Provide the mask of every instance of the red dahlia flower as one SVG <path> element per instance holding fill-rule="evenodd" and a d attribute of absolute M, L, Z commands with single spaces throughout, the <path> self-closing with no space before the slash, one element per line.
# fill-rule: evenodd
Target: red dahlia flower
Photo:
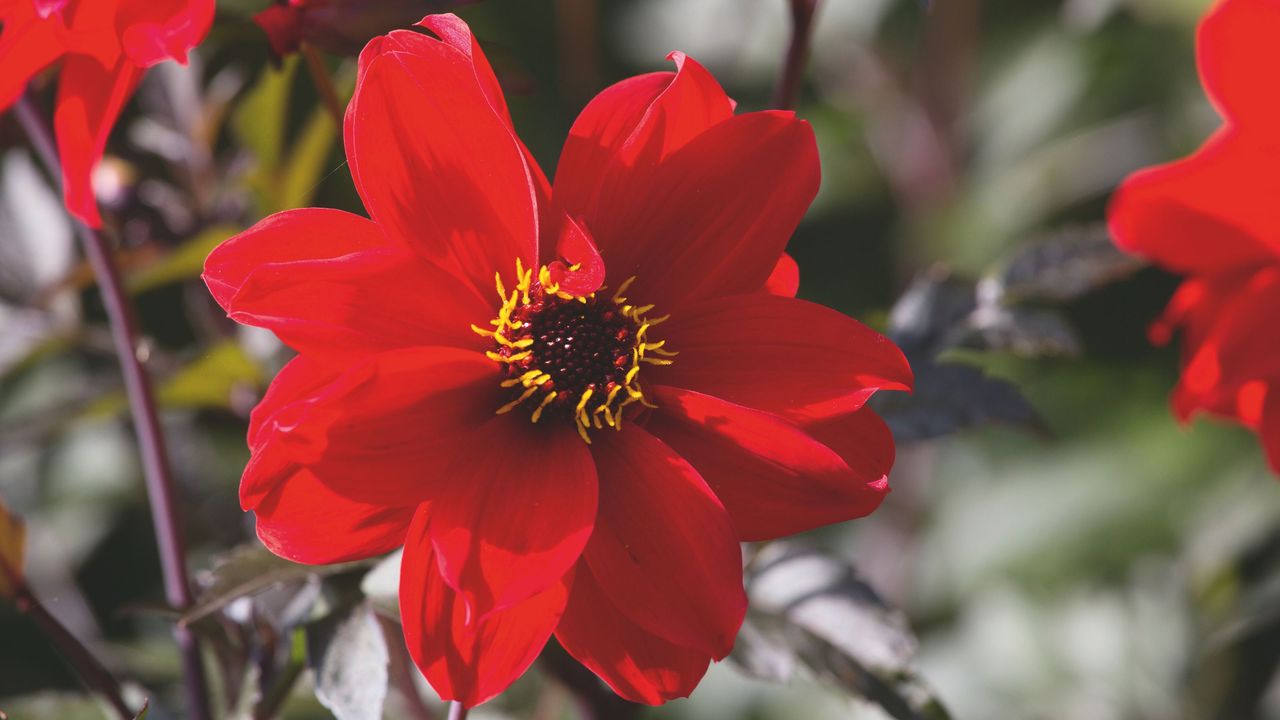
<path fill-rule="evenodd" d="M 94 228 L 102 223 L 91 188 L 91 174 L 103 154 L 112 126 L 147 68 L 169 59 L 185 63 L 187 54 L 207 33 L 214 14 L 214 0 L 0 0 L 0 111 L 14 103 L 32 77 L 59 58 L 64 59 L 56 103 L 55 130 L 62 165 L 64 200 L 71 213 Z"/>
<path fill-rule="evenodd" d="M 353 178 L 372 220 L 334 210 L 304 209 L 274 215 L 211 253 L 203 276 L 218 302 L 238 321 L 271 329 L 300 353 L 280 372 L 250 420 L 251 459 L 240 488 L 243 507 L 256 512 L 258 535 L 273 552 L 300 562 L 325 563 L 372 556 L 404 545 L 400 605 L 408 644 L 416 663 L 443 697 L 474 705 L 499 693 L 527 668 L 554 632 L 564 648 L 628 699 L 653 704 L 690 693 L 710 663 L 729 653 L 745 610 L 739 541 L 768 539 L 868 514 L 883 500 L 894 454 L 891 434 L 864 403 L 877 389 L 908 389 L 912 375 L 900 351 L 885 338 L 837 312 L 795 299 L 794 272 L 782 249 L 819 188 L 818 156 L 810 127 L 785 111 L 733 115 L 733 103 L 704 68 L 674 53 L 677 70 L 637 76 L 606 89 L 586 107 L 571 130 L 552 187 L 515 134 L 501 90 L 465 23 L 450 14 L 421 21 L 434 36 L 401 30 L 373 40 L 360 56 L 357 87 L 345 119 L 346 150 Z"/>
<path fill-rule="evenodd" d="M 1273 471 L 1280 473 L 1280 335 L 1274 322 L 1280 313 L 1280 200 L 1277 196 L 1276 166 L 1280 165 L 1280 94 L 1276 93 L 1274 71 L 1280 60 L 1280 0 L 1221 0 L 1202 21 L 1198 33 L 1198 61 L 1203 85 L 1225 123 L 1193 156 L 1139 172 L 1127 179 L 1112 199 L 1109 218 L 1113 239 L 1125 250 L 1149 257 L 1158 265 L 1187 276 L 1162 317 L 1150 330 L 1153 341 L 1167 342 L 1176 328 L 1183 331 L 1184 352 L 1183 373 L 1171 400 L 1175 414 L 1184 420 L 1201 411 L 1240 422 L 1259 433 Z"/>

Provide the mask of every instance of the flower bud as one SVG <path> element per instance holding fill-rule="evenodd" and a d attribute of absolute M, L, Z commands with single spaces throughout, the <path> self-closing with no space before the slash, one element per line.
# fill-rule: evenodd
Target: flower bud
<path fill-rule="evenodd" d="M 303 41 L 333 54 L 357 55 L 369 39 L 397 28 L 408 27 L 428 14 L 449 10 L 469 4 L 476 0 L 276 0 L 275 4 L 255 16 L 254 21 L 266 32 L 273 51 L 277 56 L 284 56 L 297 50 Z"/>

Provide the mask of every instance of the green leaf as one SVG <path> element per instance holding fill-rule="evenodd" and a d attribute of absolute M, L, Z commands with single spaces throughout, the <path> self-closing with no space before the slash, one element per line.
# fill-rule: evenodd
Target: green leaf
<path fill-rule="evenodd" d="M 297 139 L 290 144 L 288 133 L 291 95 L 300 61 L 293 55 L 278 68 L 267 67 L 238 109 L 232 122 L 236 135 L 258 161 L 246 180 L 257 196 L 262 214 L 268 214 L 310 204 L 316 189 L 325 176 L 333 149 L 338 142 L 339 129 L 323 106 L 319 104 L 311 111 Z M 340 91 L 350 89 L 355 83 L 349 72 L 334 79 Z"/>
<path fill-rule="evenodd" d="M 232 341 L 226 341 L 216 346 L 164 382 L 158 390 L 157 398 L 162 406 L 190 408 L 225 408 L 229 406 L 232 391 L 237 386 L 260 386 L 263 381 L 262 371 L 255 361 L 248 357 L 240 346 Z"/>
<path fill-rule="evenodd" d="M 229 409 L 233 391 L 240 386 L 259 387 L 264 381 L 262 370 L 237 343 L 229 340 L 214 346 L 159 384 L 156 394 L 158 405 L 167 408 L 206 409 Z M 114 392 L 98 400 L 84 410 L 87 416 L 112 415 L 126 410 L 127 402 L 122 392 Z"/>
<path fill-rule="evenodd" d="M 314 672 L 316 698 L 340 720 L 377 720 L 381 718 L 388 687 L 388 667 L 389 655 L 385 637 L 370 605 L 362 601 L 346 612 L 336 613 L 308 626 L 306 632 L 308 664 Z"/>
<path fill-rule="evenodd" d="M 329 114 L 320 106 L 312 113 L 300 137 L 291 149 L 288 163 L 283 167 L 279 185 L 280 191 L 279 210 L 309 205 L 328 167 L 328 161 L 337 138 L 337 129 Z"/>
<path fill-rule="evenodd" d="M 232 127 L 238 141 L 253 154 L 257 162 L 255 170 L 249 179 L 250 185 L 264 197 L 273 197 L 273 181 L 284 156 L 285 123 L 288 117 L 290 91 L 299 66 L 298 57 L 289 57 L 278 67 L 267 65 L 252 88 L 241 101 L 232 118 Z"/>

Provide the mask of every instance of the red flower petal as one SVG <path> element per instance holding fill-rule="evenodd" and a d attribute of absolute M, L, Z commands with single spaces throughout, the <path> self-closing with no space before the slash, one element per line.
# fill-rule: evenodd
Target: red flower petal
<path fill-rule="evenodd" d="M 69 30 L 67 44 L 69 53 L 91 57 L 104 67 L 113 67 L 122 60 L 121 32 L 126 25 L 121 23 L 121 3 L 117 0 L 112 0 L 105 2 L 79 2 L 72 4 L 64 14 Z M 106 27 L 114 31 L 103 31 Z"/>
<path fill-rule="evenodd" d="M 453 273 L 470 280 L 480 292 L 489 293 L 495 271 L 511 272 L 518 257 L 529 267 L 537 258 L 538 216 L 534 183 L 522 147 L 505 121 L 493 108 L 470 57 L 449 44 L 415 32 L 397 31 L 371 42 L 361 57 L 361 70 L 346 119 L 347 154 L 357 188 L 372 217 L 385 232 Z"/>
<path fill-rule="evenodd" d="M 1274 262 L 1280 258 L 1280 207 L 1269 188 L 1274 167 L 1280 162 L 1280 147 L 1266 148 L 1236 132 L 1222 130 L 1190 158 L 1138 172 L 1127 179 L 1112 197 L 1108 214 L 1112 236 L 1121 249 L 1140 254 L 1173 271 L 1183 273 L 1221 272 L 1261 262 Z"/>
<path fill-rule="evenodd" d="M 238 322 L 271 329 L 293 348 L 342 360 L 411 345 L 441 345 L 483 350 L 484 343 L 468 326 L 470 322 L 482 323 L 494 311 L 467 286 L 450 275 L 386 240 L 376 225 L 364 218 L 337 210 L 303 209 L 275 214 L 216 248 L 206 261 L 203 278 L 220 305 Z"/>
<path fill-rule="evenodd" d="M 856 410 L 878 389 L 910 390 L 913 373 L 901 351 L 886 338 L 845 315 L 812 303 L 760 293 L 707 301 L 677 312 L 662 328 L 669 347 L 680 352 L 673 365 L 655 369 L 649 376 L 654 382 L 694 390 L 742 405 L 800 420 L 828 417 Z"/>
<path fill-rule="evenodd" d="M 493 612 L 513 606 L 553 586 L 576 562 L 593 531 L 597 507 L 597 474 L 587 447 L 568 426 L 533 425 L 519 411 L 491 419 L 440 473 L 440 481 L 432 482 L 432 513 L 430 533 L 444 579 L 460 596 L 471 611 L 470 622 L 481 622 Z"/>
<path fill-rule="evenodd" d="M 142 76 L 144 70 L 123 58 L 111 69 L 105 68 L 95 60 L 82 55 L 69 55 L 62 64 L 55 114 L 55 132 L 61 161 L 65 203 L 72 214 L 92 227 L 100 227 L 101 221 L 91 184 L 91 174 L 102 157 L 109 134 L 125 102 L 130 98 Z"/>
<path fill-rule="evenodd" d="M 845 448 L 854 466 L 807 431 L 781 418 L 693 392 L 662 386 L 653 388 L 655 401 L 662 410 L 645 426 L 695 467 L 725 506 L 740 540 L 760 542 L 863 516 L 877 508 L 888 490 L 885 476 L 892 463 L 892 437 L 868 408 L 854 415 L 874 418 L 869 423 L 860 418 L 834 425 L 838 432 L 823 431 L 825 436 Z M 887 443 L 888 463 L 883 462 Z"/>
<path fill-rule="evenodd" d="M 562 218 L 559 236 L 556 247 L 556 258 L 547 264 L 552 281 L 558 284 L 561 290 L 580 296 L 586 296 L 600 289 L 605 279 L 606 269 L 602 258 L 591 236 L 573 219 L 566 216 Z"/>
<path fill-rule="evenodd" d="M 323 388 L 336 380 L 344 370 L 309 356 L 300 355 L 293 358 L 279 371 L 268 387 L 263 397 L 251 413 L 247 438 L 251 450 L 260 447 L 270 439 L 273 432 L 279 428 L 291 428 L 299 422 L 306 407 L 313 403 L 315 397 Z"/>
<path fill-rule="evenodd" d="M 427 29 L 443 42 L 458 51 L 470 61 L 477 81 L 493 111 L 511 128 L 512 122 L 502 89 L 486 56 L 476 40 L 468 25 L 454 14 L 446 14 L 428 15 L 415 25 Z"/>
<path fill-rule="evenodd" d="M 1280 5 L 1272 0 L 1220 0 L 1199 26 L 1197 47 L 1200 72 L 1206 90 L 1219 110 L 1235 125 L 1270 133 L 1280 118 L 1280 95 L 1273 91 L 1275 76 L 1273 70 L 1280 61 L 1280 51 L 1274 42 L 1280 35 Z"/>
<path fill-rule="evenodd" d="M 891 429 L 872 409 L 865 407 L 855 412 L 818 421 L 805 426 L 805 430 L 816 439 L 838 453 L 848 466 L 854 470 L 859 477 L 869 481 L 866 489 L 883 494 L 888 492 L 887 480 L 896 458 L 895 443 Z"/>
<path fill-rule="evenodd" d="M 65 50 L 58 28 L 60 21 L 56 18 L 48 20 L 39 19 L 31 3 L 16 3 L 12 9 L 7 8 L 0 12 L 0 22 L 3 26 L 0 30 L 0 111 L 9 107 L 21 95 L 30 79 L 41 70 L 62 55 Z"/>
<path fill-rule="evenodd" d="M 1280 336 L 1275 332 L 1274 317 L 1275 309 L 1280 307 L 1280 268 L 1269 268 L 1259 272 L 1227 302 L 1221 305 L 1211 328 L 1195 349 L 1185 366 L 1175 396 L 1175 408 L 1184 418 L 1194 410 L 1205 409 L 1233 413 L 1237 403 L 1237 392 L 1242 385 L 1257 380 L 1267 381 L 1280 377 Z"/>
<path fill-rule="evenodd" d="M 788 254 L 784 252 L 779 258 L 765 284 L 765 291 L 780 296 L 794 298 L 798 291 L 800 279 L 799 267 L 795 260 Z"/>
<path fill-rule="evenodd" d="M 433 482 L 434 475 L 424 475 L 424 468 L 443 467 L 459 455 L 458 443 L 472 436 L 498 405 L 495 369 L 482 354 L 455 349 L 418 347 L 372 356 L 326 384 L 324 372 L 314 359 L 289 364 L 263 402 L 270 409 L 255 416 L 250 435 L 255 454 L 242 479 L 241 500 L 247 505 L 298 467 L 308 467 L 334 491 L 363 502 L 408 506 L 437 496 L 441 482 Z"/>
<path fill-rule="evenodd" d="M 301 14 L 297 6 L 285 4 L 273 4 L 254 15 L 252 19 L 266 34 L 273 53 L 278 57 L 283 57 L 297 50 L 300 46 L 302 39 Z"/>
<path fill-rule="evenodd" d="M 579 566 L 567 604 L 555 635 L 566 651 L 602 679 L 620 696 L 633 702 L 656 706 L 672 699 L 689 696 L 705 673 L 711 660 L 706 653 L 674 645 L 646 631 L 623 614 L 602 591 L 586 566 Z"/>
<path fill-rule="evenodd" d="M 186 64 L 188 51 L 197 45 L 208 32 L 214 16 L 214 0 L 133 0 L 120 3 L 117 20 L 117 29 L 120 33 L 122 49 L 133 63 L 145 68 L 170 59 Z"/>
<path fill-rule="evenodd" d="M 441 576 L 429 536 L 430 514 L 424 508 L 415 518 L 406 537 L 400 584 L 400 607 L 406 642 L 416 664 L 443 700 L 456 700 L 469 707 L 482 703 L 502 692 L 527 669 L 545 645 L 556 625 L 565 606 L 571 575 L 561 578 L 547 590 L 505 610 L 496 612 L 478 626 L 468 623 L 466 605 Z"/>
<path fill-rule="evenodd" d="M 599 432 L 592 447 L 601 478 L 599 512 L 595 531 L 583 556 L 604 593 L 623 613 L 641 627 L 669 641 L 722 659 L 729 653 L 745 613 L 746 599 L 742 584 L 741 550 L 726 510 L 694 468 L 667 445 L 634 424 L 619 433 Z"/>
<path fill-rule="evenodd" d="M 699 135 L 646 176 L 624 205 L 608 216 L 586 218 L 608 264 L 611 285 L 637 275 L 631 296 L 658 304 L 666 310 L 677 310 L 686 303 L 726 294 L 756 292 L 764 286 L 794 230 L 817 193 L 820 172 L 816 145 L 810 125 L 785 112 L 760 112 L 730 118 Z"/>
<path fill-rule="evenodd" d="M 368 558 L 393 550 L 401 545 L 415 508 L 360 503 L 337 494 L 308 470 L 299 469 L 275 484 L 255 505 L 257 534 L 266 547 L 279 556 L 304 564 L 323 564 Z"/>
<path fill-rule="evenodd" d="M 466 56 L 473 66 L 477 81 L 494 111 L 512 131 L 513 139 L 520 145 L 535 193 L 543 227 L 551 225 L 556 218 L 551 212 L 551 186 L 541 168 L 515 132 L 502 89 L 485 54 L 466 23 L 452 13 L 426 16 L 416 25 L 430 31 L 443 42 Z M 384 42 L 383 38 L 375 38 L 371 45 Z M 385 42 L 401 42 L 402 39 L 387 38 Z M 411 50 L 413 46 L 411 41 L 404 49 Z M 362 54 L 362 67 L 365 58 Z"/>
<path fill-rule="evenodd" d="M 585 107 L 570 130 L 557 167 L 554 191 L 557 202 L 574 217 L 585 217 L 589 221 L 611 217 L 636 189 L 637 181 L 668 156 L 711 127 L 731 117 L 734 105 L 708 71 L 695 61 L 679 52 L 670 54 L 678 71 L 648 74 L 626 79 L 602 91 Z"/>

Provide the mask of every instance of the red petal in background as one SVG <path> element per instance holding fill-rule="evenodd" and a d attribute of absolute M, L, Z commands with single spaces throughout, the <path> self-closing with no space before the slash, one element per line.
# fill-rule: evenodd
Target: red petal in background
<path fill-rule="evenodd" d="M 1270 0 L 1220 0 L 1199 26 L 1197 47 L 1200 72 L 1206 90 L 1216 106 L 1233 125 L 1274 137 L 1274 129 L 1280 121 L 1280 94 L 1275 91 L 1275 69 L 1280 62 L 1280 48 L 1276 44 L 1276 38 L 1280 36 L 1280 4 Z"/>
<path fill-rule="evenodd" d="M 1239 131 L 1223 130 L 1208 141 L 1197 153 L 1183 160 L 1144 170 L 1129 177 L 1111 198 L 1108 215 L 1112 236 L 1121 249 L 1147 257 L 1169 270 L 1180 273 L 1218 273 L 1266 262 L 1280 262 L 1280 209 L 1270 183 L 1280 159 L 1280 146 L 1266 148 Z"/>

